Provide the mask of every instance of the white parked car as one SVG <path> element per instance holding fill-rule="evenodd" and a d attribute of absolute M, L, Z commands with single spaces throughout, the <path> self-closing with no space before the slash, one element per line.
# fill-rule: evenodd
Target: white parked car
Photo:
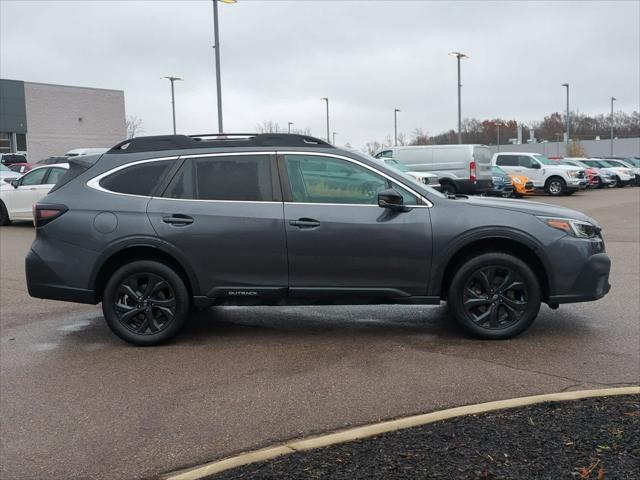
<path fill-rule="evenodd" d="M 608 171 L 614 179 L 617 187 L 623 187 L 632 184 L 635 180 L 635 176 L 634 172 L 631 168 L 614 165 L 606 160 L 598 158 L 590 158 L 586 159 L 581 159 L 581 162 L 592 167 L 601 169 L 600 171 Z"/>
<path fill-rule="evenodd" d="M 585 170 L 574 166 L 560 164 L 549 159 L 544 155 L 528 152 L 500 152 L 493 155 L 492 164 L 500 167 L 508 173 L 515 175 L 522 175 L 531 180 L 535 188 L 554 196 L 569 195 L 587 187 L 588 182 Z"/>
<path fill-rule="evenodd" d="M 440 188 L 439 179 L 437 175 L 429 172 L 424 172 L 412 171 L 405 165 L 392 158 L 381 158 L 377 161 L 382 161 L 386 165 L 419 182 L 435 188 Z"/>
<path fill-rule="evenodd" d="M 8 225 L 11 221 L 18 220 L 33 220 L 32 209 L 33 205 L 43 198 L 63 176 L 69 168 L 69 164 L 57 164 L 48 166 L 36 167 L 17 179 L 7 179 L 0 184 L 0 225 Z"/>
<path fill-rule="evenodd" d="M 78 149 L 73 149 L 67 152 L 66 152 L 64 156 L 69 157 L 73 157 L 77 156 L 88 155 L 101 154 L 106 152 L 110 149 L 106 148 L 76 148 Z"/>

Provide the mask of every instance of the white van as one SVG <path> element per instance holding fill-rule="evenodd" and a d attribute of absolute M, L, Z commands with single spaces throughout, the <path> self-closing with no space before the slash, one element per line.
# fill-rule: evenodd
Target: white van
<path fill-rule="evenodd" d="M 491 154 L 489 149 L 486 145 L 470 144 L 468 145 L 423 145 L 386 147 L 375 154 L 375 158 L 393 158 L 404 164 L 412 171 L 433 173 L 438 176 L 442 192 L 446 194 L 478 194 L 492 192 Z"/>

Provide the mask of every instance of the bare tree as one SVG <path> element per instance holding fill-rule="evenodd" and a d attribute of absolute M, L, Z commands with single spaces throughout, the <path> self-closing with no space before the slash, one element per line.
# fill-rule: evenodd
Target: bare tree
<path fill-rule="evenodd" d="M 256 131 L 259 133 L 280 133 L 285 132 L 278 123 L 272 120 L 265 120 L 261 123 L 256 125 Z"/>
<path fill-rule="evenodd" d="M 420 128 L 416 128 L 413 133 L 412 137 L 410 141 L 410 144 L 415 145 L 426 145 L 430 143 L 429 136 L 424 130 Z"/>
<path fill-rule="evenodd" d="M 408 144 L 408 142 L 406 136 L 403 132 L 402 132 L 397 135 L 397 142 L 399 146 L 404 146 Z"/>
<path fill-rule="evenodd" d="M 372 155 L 382 148 L 384 145 L 377 141 L 371 141 L 366 143 L 365 147 L 367 152 L 371 155 Z"/>
<path fill-rule="evenodd" d="M 129 139 L 141 134 L 144 133 L 143 123 L 142 119 L 134 115 L 128 115 L 125 120 L 126 132 L 127 138 Z"/>
<path fill-rule="evenodd" d="M 293 133 L 301 135 L 309 136 L 313 136 L 312 135 L 310 127 L 306 127 L 302 129 L 294 129 Z"/>

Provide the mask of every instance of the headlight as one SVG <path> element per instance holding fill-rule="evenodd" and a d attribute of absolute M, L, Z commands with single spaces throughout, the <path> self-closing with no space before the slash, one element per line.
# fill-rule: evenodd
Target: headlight
<path fill-rule="evenodd" d="M 516 177 L 512 177 L 512 181 L 515 183 L 521 184 L 523 182 L 519 179 L 521 178 Z"/>
<path fill-rule="evenodd" d="M 500 183 L 502 182 L 502 178 L 500 177 L 492 177 L 492 181 L 495 183 Z"/>
<path fill-rule="evenodd" d="M 550 217 L 536 217 L 539 219 L 550 227 L 560 230 L 576 238 L 586 238 L 586 239 L 598 237 L 601 229 L 589 222 L 570 219 Z"/>
<path fill-rule="evenodd" d="M 578 177 L 578 172 L 574 171 L 568 171 L 567 173 L 569 177 L 576 178 Z"/>

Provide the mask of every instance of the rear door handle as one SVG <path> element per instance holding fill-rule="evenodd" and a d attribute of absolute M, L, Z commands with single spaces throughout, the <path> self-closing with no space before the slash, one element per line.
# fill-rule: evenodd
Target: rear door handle
<path fill-rule="evenodd" d="M 179 226 L 185 226 L 193 223 L 194 219 L 190 216 L 179 214 L 172 215 L 163 217 L 163 222 L 169 224 Z"/>
<path fill-rule="evenodd" d="M 301 228 L 316 228 L 320 226 L 320 222 L 314 219 L 306 218 L 301 218 L 297 220 L 293 220 L 289 221 L 290 226 L 295 226 Z"/>

